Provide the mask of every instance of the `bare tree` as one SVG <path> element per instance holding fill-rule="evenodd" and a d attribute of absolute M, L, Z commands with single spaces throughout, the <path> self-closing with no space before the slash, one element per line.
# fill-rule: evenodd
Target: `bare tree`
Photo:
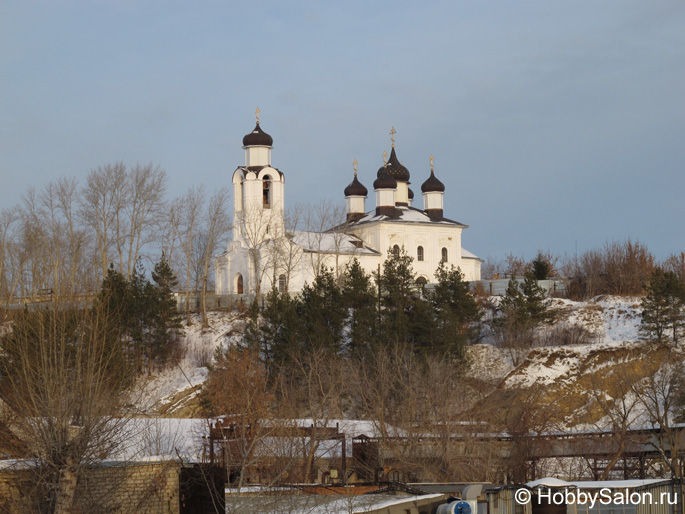
<path fill-rule="evenodd" d="M 664 262 L 662 267 L 666 271 L 670 271 L 676 274 L 681 282 L 685 282 L 685 252 L 681 252 L 679 255 L 674 254 L 670 255 Z"/>
<path fill-rule="evenodd" d="M 16 237 L 17 213 L 16 208 L 0 210 L 0 298 L 4 298 L 6 307 L 8 307 L 18 282 L 19 273 L 13 272 L 12 263 L 12 258 L 14 239 Z"/>
<path fill-rule="evenodd" d="M 303 254 L 302 249 L 296 242 L 296 235 L 302 223 L 305 208 L 301 205 L 296 205 L 285 210 L 285 236 L 277 242 L 279 250 L 278 266 L 278 270 L 283 272 L 286 278 L 285 287 L 286 292 L 290 290 L 291 277 L 298 271 L 301 265 Z"/>
<path fill-rule="evenodd" d="M 154 240 L 154 233 L 153 229 L 157 227 L 163 214 L 164 200 L 164 195 L 166 188 L 166 173 L 159 166 L 155 167 L 151 164 L 143 165 L 138 164 L 127 172 L 127 184 L 123 191 L 127 195 L 123 202 L 126 226 L 124 234 L 120 233 L 116 241 L 122 273 L 126 262 L 126 277 L 130 279 L 135 264 L 143 246 Z"/>
<path fill-rule="evenodd" d="M 345 236 L 345 209 L 344 205 L 325 200 L 306 209 L 304 220 L 307 231 L 304 233 L 306 238 L 304 242 L 308 248 L 307 256 L 314 277 L 319 275 L 323 266 L 335 267 L 336 279 L 342 271 L 338 269 L 341 246 Z"/>
<path fill-rule="evenodd" d="M 682 413 L 685 390 L 685 378 L 682 363 L 670 359 L 664 366 L 654 374 L 639 382 L 633 384 L 631 388 L 645 411 L 648 423 L 658 430 L 656 440 L 652 445 L 658 451 L 664 463 L 670 470 L 673 478 L 680 478 L 682 474 L 682 466 L 679 461 L 680 443 L 684 428 L 676 422 L 676 417 Z"/>
<path fill-rule="evenodd" d="M 78 480 L 84 470 L 121 448 L 128 435 L 125 428 L 129 418 L 123 407 L 127 401 L 123 390 L 129 382 L 129 370 L 106 315 L 101 309 L 79 310 L 61 308 L 22 313 L 13 325 L 12 331 L 1 338 L 0 381 L 1 416 L 3 425 L 2 443 L 12 447 L 15 457 L 32 459 L 34 491 L 26 497 L 36 501 L 31 512 L 72 513 Z"/>
<path fill-rule="evenodd" d="M 180 242 L 180 228 L 182 223 L 183 207 L 183 198 L 177 198 L 168 203 L 164 213 L 158 225 L 159 229 L 159 234 L 158 239 L 161 251 L 166 256 L 168 261 L 173 268 L 177 260 L 176 251 Z"/>
<path fill-rule="evenodd" d="M 274 405 L 274 385 L 269 382 L 258 352 L 234 347 L 228 347 L 217 353 L 217 359 L 204 386 L 203 393 L 211 416 L 226 416 L 221 420 L 216 420 L 213 429 L 214 436 L 219 439 L 229 479 L 238 492 L 251 480 L 260 479 L 261 483 L 268 485 L 278 480 L 289 467 L 291 460 L 288 456 L 288 444 L 284 448 L 281 443 L 287 443 L 286 435 L 290 432 L 290 423 L 277 421 L 272 412 Z"/>
<path fill-rule="evenodd" d="M 179 240 L 183 258 L 185 296 L 186 324 L 191 325 L 190 308 L 190 295 L 198 286 L 197 276 L 194 276 L 193 271 L 197 262 L 197 255 L 203 252 L 197 252 L 202 212 L 202 206 L 205 200 L 205 191 L 203 185 L 198 188 L 190 188 L 181 201 L 181 220 L 179 232 L 180 236 Z"/>
<path fill-rule="evenodd" d="M 474 419 L 474 404 L 482 395 L 470 381 L 465 368 L 446 356 L 439 355 L 419 357 L 401 346 L 378 349 L 372 359 L 354 366 L 355 399 L 362 415 L 372 420 L 380 436 L 379 443 L 382 447 L 376 469 L 392 469 L 414 475 L 417 479 L 435 481 L 471 481 L 494 480 L 501 468 L 502 453 L 498 445 L 477 439 L 484 431 L 484 424 Z M 367 468 L 366 473 L 376 470 Z"/>
<path fill-rule="evenodd" d="M 223 241 L 227 238 L 230 227 L 230 221 L 226 206 L 228 195 L 228 189 L 222 188 L 214 193 L 210 199 L 207 208 L 202 224 L 204 248 L 201 258 L 201 281 L 202 285 L 201 290 L 201 307 L 203 327 L 208 327 L 207 306 L 206 302 L 208 278 L 213 256 Z"/>
<path fill-rule="evenodd" d="M 105 278 L 112 251 L 116 253 L 120 270 L 129 280 L 136 261 L 144 245 L 154 240 L 154 228 L 160 220 L 164 203 L 164 195 L 166 187 L 166 175 L 164 171 L 152 165 L 137 165 L 129 170 L 122 162 L 103 166 L 91 171 L 88 175 L 86 185 L 82 190 L 80 215 L 83 220 L 96 234 L 96 246 L 103 278 Z"/>
<path fill-rule="evenodd" d="M 80 197 L 80 215 L 86 225 L 95 233 L 97 253 L 99 257 L 102 280 L 106 276 L 110 260 L 112 247 L 122 235 L 120 218 L 123 214 L 123 204 L 125 200 L 126 178 L 126 167 L 121 161 L 113 164 L 109 164 L 90 171 Z"/>
<path fill-rule="evenodd" d="M 293 438 L 301 463 L 302 475 L 300 479 L 305 482 L 310 482 L 316 459 L 330 432 L 330 420 L 343 418 L 343 404 L 346 397 L 345 390 L 346 378 L 344 361 L 322 347 L 307 353 L 295 352 L 291 358 L 293 365 L 291 369 L 282 369 L 278 379 L 280 398 L 282 408 L 294 418 L 306 418 L 307 427 L 302 427 L 298 437 Z"/>
<path fill-rule="evenodd" d="M 611 432 L 615 450 L 613 455 L 600 476 L 600 480 L 608 480 L 612 470 L 623 456 L 627 445 L 630 441 L 629 436 L 629 431 L 639 416 L 639 401 L 637 395 L 631 390 L 631 386 L 635 385 L 639 377 L 635 370 L 627 366 L 621 366 L 611 373 L 613 377 L 607 377 L 606 373 L 592 375 L 591 382 L 590 397 L 603 415 L 602 419 L 596 424 L 598 429 Z"/>

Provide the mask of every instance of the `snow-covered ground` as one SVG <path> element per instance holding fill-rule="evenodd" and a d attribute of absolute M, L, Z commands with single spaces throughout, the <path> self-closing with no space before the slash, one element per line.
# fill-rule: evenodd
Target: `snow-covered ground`
<path fill-rule="evenodd" d="M 472 375 L 491 381 L 506 380 L 506 386 L 517 387 L 529 387 L 534 384 L 552 385 L 563 379 L 577 375 L 584 356 L 593 350 L 621 347 L 637 349 L 641 311 L 639 298 L 603 296 L 584 302 L 579 302 L 563 299 L 552 300 L 560 315 L 552 330 L 562 327 L 581 326 L 591 334 L 591 343 L 566 346 L 534 348 L 536 358 L 528 361 L 521 359 L 526 369 L 513 371 L 511 356 L 506 350 L 497 347 L 490 341 L 470 347 L 468 351 Z M 173 405 L 175 411 L 196 396 L 198 388 L 205 380 L 208 372 L 207 366 L 211 361 L 217 347 L 234 343 L 240 339 L 245 323 L 236 312 L 210 312 L 210 328 L 203 330 L 198 316 L 194 316 L 192 325 L 186 328 L 182 343 L 184 350 L 183 357 L 178 364 L 144 381 L 145 391 L 141 409 L 148 412 L 163 411 L 166 406 Z M 177 395 L 186 390 L 190 391 L 179 400 Z"/>
<path fill-rule="evenodd" d="M 243 328 L 243 322 L 238 313 L 234 312 L 212 312 L 208 314 L 210 328 L 203 329 L 199 315 L 193 315 L 191 326 L 184 326 L 185 334 L 182 338 L 183 357 L 178 363 L 158 373 L 150 378 L 144 377 L 140 380 L 143 391 L 140 407 L 142 411 L 161 410 L 179 393 L 189 388 L 196 388 L 202 384 L 206 379 L 208 371 L 207 367 L 212 361 L 217 348 L 238 342 Z M 184 401 L 188 401 L 196 395 L 196 392 L 184 397 Z"/>

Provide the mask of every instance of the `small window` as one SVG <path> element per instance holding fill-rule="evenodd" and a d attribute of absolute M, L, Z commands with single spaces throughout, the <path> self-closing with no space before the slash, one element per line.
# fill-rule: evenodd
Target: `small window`
<path fill-rule="evenodd" d="M 269 175 L 265 175 L 263 179 L 263 207 L 267 208 L 271 208 L 271 178 Z"/>
<path fill-rule="evenodd" d="M 400 249 L 398 245 L 394 245 L 392 250 L 393 254 L 395 257 L 399 257 L 400 253 Z"/>
<path fill-rule="evenodd" d="M 442 248 L 442 251 L 441 262 L 446 263 L 448 262 L 448 252 L 447 248 Z"/>
<path fill-rule="evenodd" d="M 278 283 L 278 289 L 280 293 L 285 293 L 286 291 L 286 277 L 283 273 L 279 276 Z"/>
<path fill-rule="evenodd" d="M 422 246 L 418 246 L 417 251 L 417 260 L 420 261 L 424 261 L 424 250 Z"/>

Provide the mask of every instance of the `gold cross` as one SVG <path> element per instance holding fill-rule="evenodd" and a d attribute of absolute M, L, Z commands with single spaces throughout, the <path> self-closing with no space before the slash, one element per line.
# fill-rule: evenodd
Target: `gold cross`
<path fill-rule="evenodd" d="M 433 173 L 434 169 L 434 158 L 432 154 L 430 157 L 430 161 L 431 173 Z"/>
<path fill-rule="evenodd" d="M 390 133 L 391 137 L 392 146 L 394 147 L 395 143 L 394 135 L 396 134 L 396 129 L 395 131 L 394 125 L 391 129 Z"/>
<path fill-rule="evenodd" d="M 384 151 L 383 154 L 383 159 L 385 165 L 387 163 L 387 159 L 388 155 L 386 151 Z"/>
<path fill-rule="evenodd" d="M 258 123 L 259 123 L 259 119 L 260 109 L 257 107 L 256 111 L 255 111 L 257 122 Z"/>
<path fill-rule="evenodd" d="M 353 164 L 355 175 L 356 177 L 357 171 L 357 167 L 358 163 L 356 159 L 355 159 L 353 163 Z"/>

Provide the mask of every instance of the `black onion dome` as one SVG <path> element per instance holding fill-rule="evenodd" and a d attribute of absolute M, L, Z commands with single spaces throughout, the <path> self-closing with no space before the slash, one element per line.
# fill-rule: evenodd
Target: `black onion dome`
<path fill-rule="evenodd" d="M 389 159 L 387 163 L 379 170 L 379 178 L 381 170 L 387 171 L 395 180 L 405 182 L 409 182 L 410 174 L 407 168 L 400 163 L 396 156 L 395 149 L 393 146 Z"/>
<path fill-rule="evenodd" d="M 355 172 L 353 181 L 344 189 L 344 193 L 345 197 L 352 196 L 367 196 L 368 192 L 367 188 L 360 183 L 357 178 L 357 174 Z"/>
<path fill-rule="evenodd" d="M 258 121 L 255 127 L 252 132 L 244 136 L 243 141 L 243 146 L 273 146 L 273 140 L 271 136 L 263 131 L 260 126 Z"/>
<path fill-rule="evenodd" d="M 374 189 L 397 189 L 397 184 L 396 180 L 392 177 L 384 167 L 379 169 L 378 178 L 374 181 L 373 185 Z"/>
<path fill-rule="evenodd" d="M 408 188 L 408 199 L 413 200 L 414 198 L 414 193 L 411 188 Z"/>
<path fill-rule="evenodd" d="M 431 173 L 428 179 L 422 184 L 421 189 L 423 193 L 432 192 L 444 192 L 445 188 L 444 184 L 436 178 L 433 171 L 431 169 Z"/>

